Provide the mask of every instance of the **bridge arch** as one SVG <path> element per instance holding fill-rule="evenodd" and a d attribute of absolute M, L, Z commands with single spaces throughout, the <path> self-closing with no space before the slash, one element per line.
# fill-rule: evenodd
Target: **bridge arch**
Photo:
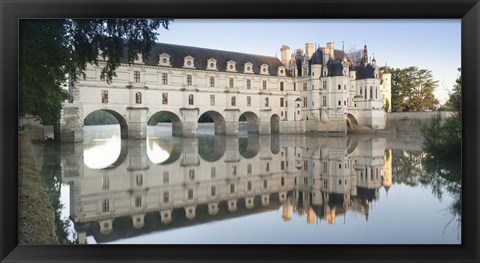
<path fill-rule="evenodd" d="M 255 135 L 254 136 L 240 137 L 238 139 L 239 148 L 239 152 L 242 157 L 246 159 L 250 159 L 256 157 L 260 150 L 260 145 L 259 136 Z"/>
<path fill-rule="evenodd" d="M 204 160 L 208 162 L 215 162 L 219 160 L 224 156 L 226 149 L 226 136 L 207 136 L 205 137 L 198 137 L 198 153 L 200 157 Z"/>
<path fill-rule="evenodd" d="M 127 122 L 123 116 L 118 112 L 114 110 L 108 109 L 98 109 L 92 111 L 87 114 L 85 114 L 83 119 L 83 123 L 85 126 L 85 120 L 92 114 L 96 112 L 101 111 L 106 112 L 113 116 L 117 121 L 120 127 L 120 133 L 121 139 L 128 139 L 128 126 Z"/>
<path fill-rule="evenodd" d="M 240 121 L 240 120 L 245 119 L 247 123 L 247 128 L 248 134 L 258 134 L 259 132 L 260 120 L 257 114 L 253 112 L 249 111 L 246 111 L 242 113 L 239 118 L 239 123 Z"/>
<path fill-rule="evenodd" d="M 208 110 L 199 115 L 198 122 L 204 122 L 213 121 L 214 125 L 214 134 L 217 135 L 221 135 L 226 134 L 226 122 L 224 116 L 220 113 L 216 111 L 212 110 Z"/>
<path fill-rule="evenodd" d="M 155 126 L 159 123 L 171 123 L 171 128 L 172 130 L 171 135 L 174 136 L 179 136 L 179 137 L 183 136 L 183 124 L 179 115 L 171 111 L 167 111 L 161 110 L 162 111 L 158 111 L 153 114 L 148 118 L 147 125 L 151 126 Z"/>
<path fill-rule="evenodd" d="M 149 161 L 154 164 L 159 165 L 167 165 L 175 162 L 179 159 L 183 152 L 183 146 L 182 141 L 178 138 L 153 138 L 147 137 L 146 151 Z"/>
<path fill-rule="evenodd" d="M 358 123 L 355 117 L 350 113 L 349 114 L 348 112 L 346 121 L 347 129 L 348 130 L 354 130 L 358 129 Z"/>

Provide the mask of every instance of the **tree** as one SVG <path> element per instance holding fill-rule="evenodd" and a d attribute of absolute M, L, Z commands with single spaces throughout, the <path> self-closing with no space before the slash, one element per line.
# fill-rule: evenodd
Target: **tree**
<path fill-rule="evenodd" d="M 53 124 L 58 121 L 60 117 L 61 103 L 69 97 L 65 87 L 68 81 L 75 82 L 77 78 L 86 76 L 85 70 L 88 63 L 98 65 L 98 58 L 108 59 L 102 70 L 102 76 L 110 83 L 124 54 L 130 64 L 140 54 L 146 58 L 159 33 L 158 29 L 162 27 L 166 29 L 172 20 L 168 19 L 47 19 L 38 20 L 21 19 L 19 23 L 20 36 L 19 57 L 19 94 L 20 104 L 19 115 L 23 116 L 27 114 L 39 117 L 44 124 Z"/>
<path fill-rule="evenodd" d="M 389 112 L 389 105 L 390 107 L 389 102 L 388 98 L 386 98 L 384 106 L 384 110 L 385 112 Z"/>
<path fill-rule="evenodd" d="M 439 161 L 450 160 L 458 160 L 461 155 L 461 111 L 461 73 L 456 81 L 453 91 L 450 95 L 449 101 L 452 105 L 452 109 L 454 110 L 454 115 L 441 120 L 440 115 L 435 116 L 431 121 L 423 126 L 421 131 L 424 138 L 422 146 L 423 149 L 426 153 L 428 158 L 433 158 Z M 461 72 L 461 68 L 457 70 Z"/>
<path fill-rule="evenodd" d="M 429 109 L 434 109 L 434 105 L 438 103 L 438 101 L 434 96 L 433 92 L 436 88 L 438 84 L 438 81 L 434 80 L 431 71 L 426 69 L 419 69 L 414 66 L 402 69 L 391 69 L 392 79 L 392 109 L 395 111 L 399 110 L 404 111 L 423 111 Z"/>

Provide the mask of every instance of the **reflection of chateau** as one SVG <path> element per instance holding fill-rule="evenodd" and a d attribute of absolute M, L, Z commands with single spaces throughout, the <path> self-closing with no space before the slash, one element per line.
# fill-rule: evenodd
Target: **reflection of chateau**
<path fill-rule="evenodd" d="M 333 42 L 328 42 L 325 47 L 317 47 L 312 43 L 305 43 L 305 49 L 301 48 L 290 54 L 290 47 L 283 45 L 280 49 L 282 58 L 161 43 L 153 45 L 149 58 L 140 56 L 130 64 L 124 58 L 111 83 L 107 83 L 101 74 L 106 58 L 101 58 L 98 66 L 88 65 L 85 78 L 80 78 L 70 90 L 74 103 L 66 103 L 62 111 L 61 128 L 61 140 L 65 142 L 79 142 L 83 140 L 83 121 L 90 113 L 101 110 L 111 113 L 121 126 L 121 136 L 125 139 L 145 139 L 148 121 L 161 115 L 173 123 L 173 136 L 196 137 L 198 133 L 198 121 L 205 113 L 215 121 L 215 134 L 238 135 L 239 120 L 242 116 L 246 118 L 249 131 L 261 134 L 284 134 L 329 132 L 345 134 L 349 129 L 384 129 L 385 122 L 383 106 L 391 95 L 391 75 L 387 69 L 381 71 L 374 58 L 369 57 L 366 45 L 355 53 L 348 54 L 342 49 L 335 49 Z"/>
<path fill-rule="evenodd" d="M 337 216 L 344 214 L 349 210 L 361 213 L 368 219 L 369 205 L 373 200 L 378 200 L 380 186 L 391 186 L 391 157 L 389 169 L 385 164 L 386 139 L 357 139 L 350 137 L 301 137 L 283 135 L 275 136 L 226 137 L 222 136 L 193 138 L 149 139 L 145 141 L 124 140 L 117 160 L 107 168 L 96 170 L 88 168 L 84 163 L 83 153 L 90 154 L 91 146 L 80 144 L 62 144 L 62 173 L 65 181 L 71 184 L 71 215 L 82 240 L 86 234 L 93 235 L 98 242 L 103 242 L 154 231 L 158 231 L 271 210 L 282 209 L 281 220 L 289 221 L 293 213 L 306 217 L 307 224 L 322 220 L 334 224 Z M 116 142 L 106 140 L 105 144 Z"/>

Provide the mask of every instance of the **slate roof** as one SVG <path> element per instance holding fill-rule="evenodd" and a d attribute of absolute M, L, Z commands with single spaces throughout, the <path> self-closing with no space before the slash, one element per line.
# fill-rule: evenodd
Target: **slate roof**
<path fill-rule="evenodd" d="M 170 57 L 170 62 L 173 68 L 183 68 L 184 62 L 184 58 L 191 55 L 194 59 L 194 65 L 196 70 L 206 70 L 208 59 L 214 58 L 217 62 L 217 69 L 221 72 L 226 72 L 227 61 L 234 60 L 236 63 L 236 70 L 239 74 L 244 72 L 244 64 L 248 62 L 253 63 L 253 70 L 254 74 L 260 74 L 260 66 L 267 63 L 268 67 L 269 75 L 277 77 L 278 67 L 283 66 L 282 62 L 276 57 L 243 53 L 195 47 L 163 43 L 156 43 L 151 50 L 148 58 L 144 59 L 144 64 L 146 65 L 157 66 L 159 62 L 159 55 L 166 52 Z M 290 72 L 286 71 L 286 76 L 291 76 Z M 121 63 L 127 63 L 126 57 Z"/>
<path fill-rule="evenodd" d="M 328 76 L 343 76 L 343 67 L 341 59 L 344 57 L 344 51 L 340 50 L 334 50 L 334 58 L 329 58 L 331 59 L 327 62 L 328 70 Z M 318 48 L 312 55 L 309 61 L 309 69 L 311 72 L 311 65 L 315 64 L 319 64 L 323 65 L 324 53 L 322 48 Z M 302 57 L 296 57 L 296 62 L 299 76 L 303 76 L 302 67 Z"/>
<path fill-rule="evenodd" d="M 375 78 L 374 69 L 371 64 L 367 64 L 366 66 L 361 65 L 357 65 L 353 70 L 354 70 L 357 72 L 356 77 L 356 79 L 361 79 L 374 78 L 374 76 Z"/>

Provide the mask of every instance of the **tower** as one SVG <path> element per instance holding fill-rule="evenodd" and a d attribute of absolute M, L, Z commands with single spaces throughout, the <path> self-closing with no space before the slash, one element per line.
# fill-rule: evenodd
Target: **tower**
<path fill-rule="evenodd" d="M 364 66 L 366 66 L 368 63 L 368 55 L 367 46 L 365 43 L 363 53 L 363 60 L 362 58 Z"/>

